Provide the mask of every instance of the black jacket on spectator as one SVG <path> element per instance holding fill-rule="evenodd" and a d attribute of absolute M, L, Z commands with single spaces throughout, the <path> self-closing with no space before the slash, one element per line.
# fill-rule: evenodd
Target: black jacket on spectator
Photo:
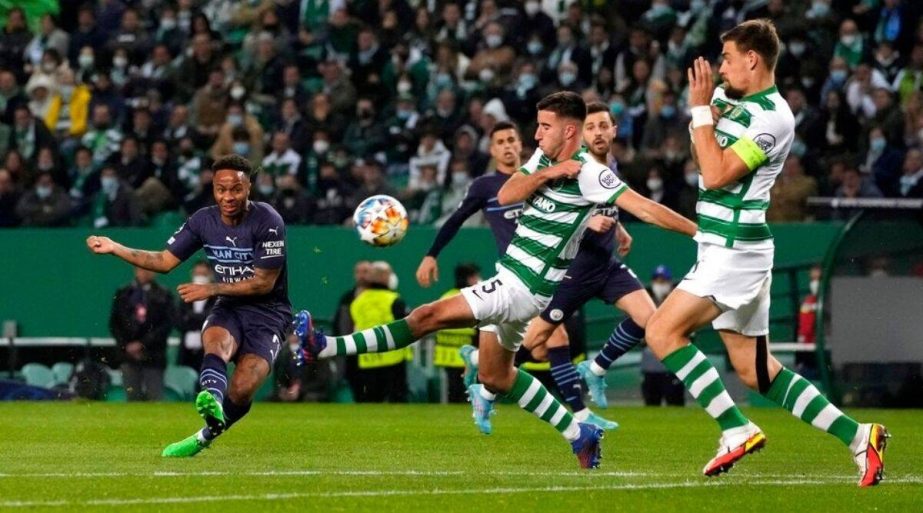
<path fill-rule="evenodd" d="M 69 195 L 59 187 L 55 187 L 49 197 L 43 199 L 38 196 L 34 188 L 25 193 L 19 201 L 16 208 L 16 213 L 24 226 L 37 226 L 46 227 L 67 226 L 70 221 L 71 201 Z"/>
<path fill-rule="evenodd" d="M 20 224 L 20 220 L 16 212 L 16 208 L 20 198 L 20 192 L 13 190 L 8 193 L 0 193 L 0 227 L 12 227 Z"/>
<path fill-rule="evenodd" d="M 204 308 L 198 313 L 193 303 L 180 302 L 178 322 L 177 328 L 181 336 L 180 350 L 178 357 L 178 364 L 187 366 L 196 369 L 201 367 L 202 360 L 204 353 L 204 349 L 193 350 L 186 347 L 183 338 L 187 332 L 196 332 L 200 331 L 216 300 L 215 296 L 205 300 Z"/>
<path fill-rule="evenodd" d="M 167 339 L 174 325 L 175 314 L 173 297 L 169 291 L 155 282 L 143 287 L 135 282 L 116 291 L 112 306 L 109 323 L 110 330 L 119 348 L 123 350 L 130 341 L 140 341 L 144 346 L 143 364 L 152 367 L 164 368 L 166 364 Z"/>
<path fill-rule="evenodd" d="M 14 112 L 17 106 L 28 104 L 28 99 L 20 89 L 16 94 L 7 99 L 6 103 L 3 109 L 0 109 L 0 122 L 12 126 L 13 124 Z"/>
<path fill-rule="evenodd" d="M 24 52 L 33 37 L 29 31 L 24 29 L 13 32 L 9 32 L 4 28 L 0 33 L 0 67 L 8 68 L 16 75 L 19 83 L 24 83 L 28 77 L 25 72 L 24 67 Z"/>
<path fill-rule="evenodd" d="M 138 226 L 142 224 L 143 218 L 137 201 L 134 196 L 134 191 L 126 182 L 121 181 L 114 197 L 107 196 L 105 192 L 100 189 L 98 200 L 102 202 L 102 213 L 108 221 L 107 226 L 116 227 Z"/>

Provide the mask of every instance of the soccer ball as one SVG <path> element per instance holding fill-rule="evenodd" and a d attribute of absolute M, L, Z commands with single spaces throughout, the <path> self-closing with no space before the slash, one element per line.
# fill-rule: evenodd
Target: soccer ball
<path fill-rule="evenodd" d="M 405 208 L 397 199 L 386 195 L 376 195 L 363 200 L 356 209 L 353 215 L 353 220 L 361 240 L 371 245 L 381 247 L 394 245 L 402 240 L 406 233 L 409 222 Z"/>

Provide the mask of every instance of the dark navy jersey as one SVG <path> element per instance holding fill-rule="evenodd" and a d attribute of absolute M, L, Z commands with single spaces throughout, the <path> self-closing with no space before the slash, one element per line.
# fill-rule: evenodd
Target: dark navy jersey
<path fill-rule="evenodd" d="M 239 225 L 229 226 L 222 221 L 218 206 L 205 207 L 194 213 L 167 242 L 167 250 L 184 262 L 200 249 L 204 249 L 206 258 L 218 283 L 234 283 L 253 278 L 256 269 L 282 269 L 271 292 L 258 296 L 219 296 L 217 303 L 226 306 L 260 306 L 291 313 L 291 307 L 287 292 L 287 275 L 285 237 L 285 225 L 280 215 L 267 203 L 251 201 L 247 212 Z"/>
<path fill-rule="evenodd" d="M 610 229 L 603 233 L 598 233 L 588 229 L 584 233 L 583 237 L 581 241 L 580 251 L 590 250 L 602 254 L 611 255 L 615 249 L 615 235 L 616 225 L 613 225 Z M 612 217 L 617 223 L 618 219 L 618 208 L 613 205 L 597 205 L 593 215 L 602 215 Z"/>
<path fill-rule="evenodd" d="M 439 253 L 455 235 L 465 221 L 479 210 L 483 211 L 495 240 L 499 256 L 503 255 L 512 238 L 517 226 L 517 219 L 521 215 L 523 207 L 522 203 L 504 206 L 499 204 L 497 197 L 498 192 L 511 176 L 498 172 L 477 177 L 471 184 L 466 194 L 458 208 L 446 221 L 439 231 L 427 255 L 437 257 Z"/>

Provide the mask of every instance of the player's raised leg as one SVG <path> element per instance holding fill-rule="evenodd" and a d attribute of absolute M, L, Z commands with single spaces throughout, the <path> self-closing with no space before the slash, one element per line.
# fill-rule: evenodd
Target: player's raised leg
<path fill-rule="evenodd" d="M 583 399 L 583 390 L 577 370 L 571 359 L 568 335 L 563 324 L 552 323 L 545 320 L 545 312 L 531 322 L 527 331 L 524 343 L 525 347 L 533 351 L 544 349 L 550 364 L 551 373 L 560 394 L 579 422 L 589 423 L 604 429 L 610 430 L 618 428 L 618 423 L 604 418 L 591 411 L 586 405 Z"/>
<path fill-rule="evenodd" d="M 879 424 L 860 424 L 835 406 L 809 381 L 793 371 L 782 366 L 769 351 L 767 336 L 750 337 L 729 331 L 721 331 L 720 333 L 734 367 L 742 382 L 752 389 L 756 390 L 803 421 L 835 437 L 849 448 L 859 469 L 861 486 L 873 486 L 882 479 L 884 468 L 883 456 L 889 434 L 886 428 Z"/>
<path fill-rule="evenodd" d="M 728 394 L 716 370 L 703 353 L 690 343 L 687 334 L 716 318 L 721 312 L 715 304 L 709 300 L 695 296 L 683 290 L 676 289 L 672 292 L 651 318 L 646 331 L 646 339 L 652 350 L 668 369 L 680 379 L 694 398 L 718 423 L 722 431 L 717 455 L 702 469 L 705 475 L 712 476 L 726 471 L 745 455 L 762 448 L 766 440 L 761 430 L 746 418 Z"/>
<path fill-rule="evenodd" d="M 600 352 L 592 361 L 580 363 L 577 367 L 578 371 L 586 383 L 591 397 L 596 404 L 603 408 L 607 408 L 607 399 L 605 393 L 606 385 L 605 376 L 612 363 L 639 344 L 644 337 L 644 330 L 655 309 L 654 304 L 649 294 L 642 288 L 619 298 L 614 305 L 629 316 L 619 323 L 610 335 L 606 343 Z"/>

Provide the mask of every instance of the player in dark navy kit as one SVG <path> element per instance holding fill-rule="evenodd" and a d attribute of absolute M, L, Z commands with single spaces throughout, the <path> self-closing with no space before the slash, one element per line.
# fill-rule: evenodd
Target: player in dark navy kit
<path fill-rule="evenodd" d="M 508 122 L 498 122 L 490 133 L 490 154 L 496 165 L 496 172 L 480 176 L 473 181 L 459 207 L 444 223 L 426 255 L 422 260 L 415 275 L 421 286 L 429 287 L 434 280 L 438 280 L 438 270 L 437 257 L 442 250 L 454 237 L 465 221 L 479 211 L 483 211 L 496 242 L 498 254 L 504 255 L 517 227 L 516 220 L 522 212 L 523 204 L 500 205 L 497 199 L 497 193 L 514 172 L 519 170 L 521 163 L 522 142 L 516 126 Z M 461 355 L 466 364 L 465 383 L 474 411 L 475 423 L 483 433 L 490 434 L 492 427 L 490 420 L 491 407 L 488 401 L 493 401 L 496 396 L 480 385 L 475 383 L 479 352 L 472 346 L 462 346 Z M 496 327 L 490 325 L 480 326 L 480 343 L 497 343 Z M 611 428 L 613 423 L 594 414 L 583 406 L 586 411 L 582 422 L 588 422 L 604 428 Z M 565 351 L 569 351 L 567 333 L 562 325 L 556 338 L 562 340 Z M 589 230 L 603 230 L 607 227 L 601 219 L 589 226 Z M 571 371 L 576 372 L 568 354 L 567 363 L 571 365 Z"/>
<path fill-rule="evenodd" d="M 630 248 L 631 239 L 618 222 L 618 208 L 609 206 L 598 208 L 595 216 L 611 220 L 610 228 L 603 232 L 585 232 L 579 251 L 547 307 L 530 325 L 523 344 L 535 353 L 546 347 L 556 381 L 566 381 L 571 384 L 562 388 L 565 400 L 575 413 L 575 417 L 581 422 L 580 408 L 584 406 L 580 384 L 580 376 L 586 382 L 592 399 L 600 407 L 607 408 L 605 372 L 614 361 L 641 341 L 647 321 L 655 311 L 655 304 L 633 271 L 614 255 L 615 243 L 619 243 L 619 255 L 624 256 Z M 617 326 L 598 355 L 594 360 L 581 362 L 574 370 L 569 361 L 566 333 L 557 328 L 584 304 L 593 298 L 597 298 L 622 310 L 629 316 Z M 617 129 L 607 105 L 598 102 L 587 104 L 587 115 L 583 128 L 584 141 L 589 151 L 596 160 L 614 169 L 614 163 L 608 162 L 610 148 Z M 695 224 L 687 220 L 691 232 L 695 231 Z"/>
<path fill-rule="evenodd" d="M 196 399 L 196 409 L 207 425 L 190 437 L 166 447 L 163 452 L 164 457 L 191 457 L 249 412 L 254 395 L 269 374 L 292 322 L 292 314 L 287 289 L 285 226 L 279 214 L 269 204 L 248 201 L 254 169 L 247 160 L 237 155 L 228 155 L 212 164 L 214 195 L 217 205 L 201 209 L 193 214 L 167 242 L 167 249 L 157 252 L 128 248 L 100 235 L 87 238 L 88 247 L 96 254 L 112 254 L 136 266 L 165 274 L 202 248 L 215 276 L 215 283 L 202 284 L 188 283 L 177 287 L 182 299 L 188 303 L 217 296 L 215 306 L 203 325 L 202 337 L 205 354 L 200 375 L 201 390 Z M 227 379 L 227 364 L 231 360 L 237 364 L 229 387 Z"/>

